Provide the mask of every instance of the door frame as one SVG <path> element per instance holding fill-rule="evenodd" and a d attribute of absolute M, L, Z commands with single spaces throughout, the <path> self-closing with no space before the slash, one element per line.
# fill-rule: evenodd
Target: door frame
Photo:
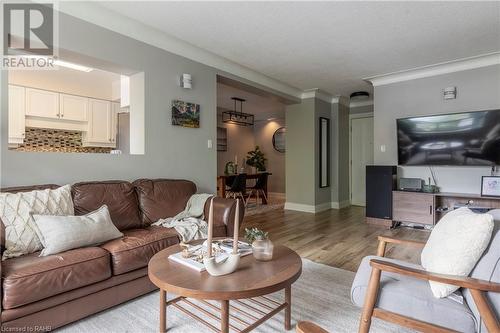
<path fill-rule="evenodd" d="M 353 119 L 374 118 L 374 112 L 367 112 L 363 113 L 355 114 L 350 114 L 349 117 L 349 200 L 352 205 L 352 121 Z"/>

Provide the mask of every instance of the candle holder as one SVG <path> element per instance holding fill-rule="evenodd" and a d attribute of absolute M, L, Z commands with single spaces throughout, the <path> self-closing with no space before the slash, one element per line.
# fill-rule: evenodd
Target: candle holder
<path fill-rule="evenodd" d="M 239 212 L 240 204 L 239 199 L 237 199 L 234 225 L 233 250 L 226 259 L 220 262 L 216 262 L 215 256 L 212 256 L 212 249 L 213 227 L 214 222 L 213 219 L 213 202 L 214 198 L 212 196 L 210 204 L 208 227 L 207 250 L 207 256 L 203 260 L 204 265 L 208 273 L 213 276 L 220 276 L 232 273 L 237 269 L 240 261 L 240 255 L 238 252 L 238 241 L 239 219 Z"/>

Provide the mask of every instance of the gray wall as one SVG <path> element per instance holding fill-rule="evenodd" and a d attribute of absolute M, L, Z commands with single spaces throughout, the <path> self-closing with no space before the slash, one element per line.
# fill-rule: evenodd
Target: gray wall
<path fill-rule="evenodd" d="M 376 164 L 397 164 L 396 119 L 405 117 L 494 109 L 500 108 L 500 65 L 486 67 L 387 85 L 375 87 L 374 98 L 375 105 L 374 114 L 374 158 Z M 480 193 L 481 175 L 489 175 L 491 169 L 487 167 L 434 167 L 438 184 L 443 192 Z M 431 175 L 428 167 L 400 167 L 399 176 L 410 177 L 416 177 L 426 179 Z M 449 86 L 457 86 L 457 98 L 453 100 L 443 101 L 443 89 Z M 386 145 L 386 152 L 381 152 L 380 145 Z"/>
<path fill-rule="evenodd" d="M 216 149 L 207 149 L 207 140 L 212 139 L 215 145 L 216 129 L 216 70 L 132 39 L 66 15 L 60 14 L 59 40 L 62 48 L 107 62 L 122 68 L 127 68 L 145 72 L 145 120 L 146 134 L 145 141 L 146 155 L 129 156 L 125 155 L 38 153 L 15 152 L 7 150 L 7 76 L 4 70 L 1 75 L 1 186 L 6 186 L 47 183 L 57 183 L 61 184 L 87 180 L 122 179 L 131 180 L 141 177 L 183 178 L 193 180 L 201 191 L 216 192 Z M 193 129 L 171 126 L 171 114 L 170 107 L 172 99 L 180 99 L 201 104 L 201 128 Z M 186 90 L 178 87 L 178 76 L 183 73 L 193 74 L 194 85 L 192 90 Z"/>
<path fill-rule="evenodd" d="M 253 150 L 257 144 L 267 159 L 266 166 L 268 172 L 272 173 L 268 180 L 268 192 L 285 193 L 285 153 L 280 153 L 273 148 L 272 139 L 274 132 L 279 128 L 285 126 L 285 119 L 275 119 L 271 121 L 263 120 L 255 122 L 254 126 L 241 126 L 223 123 L 221 117 L 218 117 L 218 126 L 227 128 L 228 146 L 228 151 L 217 151 L 217 171 L 218 175 L 224 174 L 225 164 L 230 161 L 234 161 L 235 154 L 238 158 L 239 170 L 242 166 L 243 161 L 249 151 Z M 244 165 L 246 173 L 251 171 L 249 166 Z"/>
<path fill-rule="evenodd" d="M 286 115 L 287 135 L 286 170 L 286 202 L 314 206 L 325 205 L 329 207 L 330 203 L 349 205 L 349 110 L 344 100 L 342 104 L 336 103 L 332 104 L 316 98 L 303 99 L 301 104 L 292 105 L 287 107 Z M 319 187 L 319 117 L 324 117 L 330 119 L 330 143 L 331 147 L 330 164 L 330 187 L 324 188 Z"/>
<path fill-rule="evenodd" d="M 272 143 L 272 138 L 275 131 L 281 127 L 285 127 L 285 119 L 275 119 L 271 121 L 257 121 L 254 126 L 255 144 L 259 146 L 264 153 L 267 159 L 266 166 L 268 171 L 272 173 L 268 180 L 268 192 L 285 193 L 285 180 L 286 176 L 285 167 L 285 156 L 289 152 L 282 153 L 275 150 Z"/>
<path fill-rule="evenodd" d="M 349 204 L 349 186 L 350 182 L 349 177 L 350 174 L 349 165 L 350 156 L 349 158 L 349 107 L 346 106 L 345 103 L 336 103 L 332 104 L 332 172 L 331 200 L 334 204 L 347 205 Z"/>
<path fill-rule="evenodd" d="M 313 135 L 315 142 L 314 150 L 315 154 L 314 160 L 315 162 L 314 168 L 315 180 L 315 205 L 318 205 L 331 202 L 332 174 L 332 155 L 331 151 L 332 147 L 332 137 L 333 129 L 332 118 L 332 104 L 319 99 L 315 99 L 315 117 L 314 121 L 315 129 Z M 328 170 L 330 178 L 330 187 L 320 188 L 320 175 L 319 171 L 320 165 L 320 153 L 319 149 L 320 143 L 320 127 L 319 118 L 322 117 L 330 120 L 330 170 Z"/>
<path fill-rule="evenodd" d="M 372 105 L 365 105 L 367 106 L 350 107 L 349 110 L 350 114 L 358 114 L 373 113 L 374 109 L 374 106 Z"/>
<path fill-rule="evenodd" d="M 290 105 L 286 107 L 286 119 L 287 135 L 286 140 L 287 150 L 285 159 L 286 161 L 286 202 L 308 205 L 315 205 L 315 189 L 316 180 L 315 163 L 315 128 L 316 124 L 315 111 L 315 97 L 302 100 L 301 104 Z"/>
<path fill-rule="evenodd" d="M 221 114 L 218 117 L 218 126 L 223 127 L 227 129 L 227 151 L 221 151 L 217 152 L 217 175 L 223 175 L 225 170 L 225 166 L 227 162 L 234 162 L 235 158 L 235 154 L 238 158 L 238 170 L 242 167 L 248 168 L 243 163 L 243 159 L 245 159 L 248 151 L 253 150 L 255 146 L 254 130 L 253 126 L 240 126 L 233 124 L 223 123 Z"/>

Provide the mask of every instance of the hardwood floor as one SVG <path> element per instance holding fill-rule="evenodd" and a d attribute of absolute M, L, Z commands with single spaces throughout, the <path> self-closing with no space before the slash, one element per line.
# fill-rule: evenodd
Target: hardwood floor
<path fill-rule="evenodd" d="M 400 228 L 390 230 L 364 223 L 364 208 L 355 206 L 339 210 L 330 210 L 316 214 L 279 210 L 275 210 L 245 217 L 243 227 L 256 227 L 268 232 L 273 243 L 285 245 L 296 251 L 302 257 L 308 258 L 316 262 L 352 271 L 356 271 L 363 257 L 370 255 L 375 255 L 378 243 L 377 239 L 378 235 L 385 235 L 414 240 L 427 240 L 429 231 Z M 420 254 L 418 250 L 407 248 L 403 246 L 389 246 L 387 250 L 387 256 L 415 263 L 419 262 Z"/>

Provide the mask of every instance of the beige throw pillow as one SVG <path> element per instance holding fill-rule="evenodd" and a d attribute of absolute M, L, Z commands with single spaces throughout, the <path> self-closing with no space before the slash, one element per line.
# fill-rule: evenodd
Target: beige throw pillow
<path fill-rule="evenodd" d="M 493 218 L 491 214 L 476 214 L 469 209 L 464 207 L 452 211 L 448 213 L 435 225 L 427 242 L 421 254 L 421 262 L 423 267 L 430 272 L 460 276 L 468 276 L 478 261 L 489 244 L 494 225 Z M 460 287 L 451 285 L 430 281 L 430 285 L 433 295 L 438 298 L 447 297 Z"/>
<path fill-rule="evenodd" d="M 3 253 L 2 260 L 35 252 L 42 249 L 42 245 L 36 233 L 33 218 L 31 214 L 46 215 L 74 215 L 74 209 L 71 194 L 71 185 L 66 185 L 56 189 L 36 190 L 37 191 L 14 193 L 0 193 L 0 217 L 5 227 L 5 250 Z"/>
<path fill-rule="evenodd" d="M 77 248 L 95 245 L 117 238 L 123 237 L 123 235 L 112 222 L 107 206 L 103 205 L 102 207 L 95 211 L 82 216 L 59 216 L 33 215 L 37 228 L 40 240 L 44 248 L 39 256 L 46 256 Z"/>

